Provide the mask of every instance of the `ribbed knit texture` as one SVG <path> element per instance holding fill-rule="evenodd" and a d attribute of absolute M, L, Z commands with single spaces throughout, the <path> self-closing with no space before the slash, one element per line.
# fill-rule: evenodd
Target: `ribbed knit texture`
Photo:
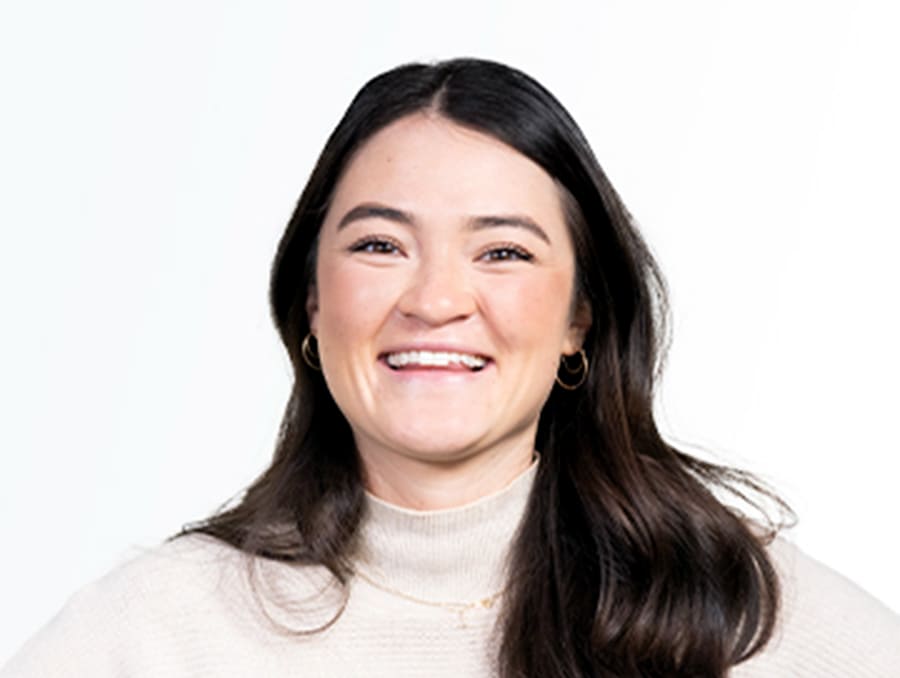
<path fill-rule="evenodd" d="M 508 549 L 522 515 L 535 474 L 533 466 L 502 492 L 457 509 L 433 512 L 410 511 L 370 498 L 362 535 L 358 569 L 376 584 L 359 577 L 352 582 L 348 597 L 319 569 L 250 560 L 233 549 L 205 536 L 184 537 L 142 554 L 75 595 L 62 611 L 0 671 L 1 678 L 51 676 L 162 678 L 193 676 L 406 677 L 457 678 L 494 676 L 497 639 L 493 630 L 500 604 L 461 610 L 453 605 L 489 598 L 502 589 Z M 784 611 L 776 638 L 763 654 L 732 671 L 733 678 L 881 678 L 900 675 L 900 618 L 844 578 L 803 555 L 785 541 L 778 541 L 772 550 L 785 586 Z M 304 635 L 300 632 L 327 623 L 344 602 L 344 612 L 324 631 Z"/>

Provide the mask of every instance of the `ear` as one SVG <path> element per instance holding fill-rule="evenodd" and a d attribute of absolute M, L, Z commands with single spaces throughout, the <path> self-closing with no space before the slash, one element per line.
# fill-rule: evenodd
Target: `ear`
<path fill-rule="evenodd" d="M 582 300 L 577 302 L 571 316 L 570 324 L 563 342 L 562 353 L 565 355 L 571 355 L 578 352 L 582 347 L 587 333 L 592 323 L 592 315 L 590 306 L 586 301 Z"/>
<path fill-rule="evenodd" d="M 318 311 L 319 309 L 317 288 L 315 284 L 311 283 L 308 288 L 306 303 L 306 313 L 308 318 L 310 331 L 314 336 L 317 332 Z"/>

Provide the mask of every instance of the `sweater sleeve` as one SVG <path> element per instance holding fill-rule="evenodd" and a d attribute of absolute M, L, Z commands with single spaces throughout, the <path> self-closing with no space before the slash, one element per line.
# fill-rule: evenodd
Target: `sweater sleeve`
<path fill-rule="evenodd" d="M 732 673 L 733 678 L 881 678 L 900 677 L 900 618 L 883 604 L 846 578 L 803 553 L 787 541 L 778 538 L 771 548 L 771 555 L 780 577 L 782 588 L 782 608 L 775 634 L 763 652 L 737 667 Z"/>
<path fill-rule="evenodd" d="M 102 678 L 125 675 L 124 671 L 117 658 L 117 650 L 122 644 L 118 628 L 122 613 L 120 602 L 116 596 L 107 595 L 101 582 L 97 582 L 86 587 L 73 596 L 53 619 L 24 645 L 0 671 L 0 678 L 47 678 L 71 675 L 81 675 Z"/>
<path fill-rule="evenodd" d="M 55 617 L 17 652 L 0 671 L 0 678 L 57 678 L 61 676 L 88 676 L 92 678 L 215 675 L 247 675 L 245 643 L 253 642 L 262 627 L 249 621 L 243 611 L 251 608 L 239 583 L 242 570 L 229 549 L 202 538 L 187 538 L 144 552 L 76 593 Z"/>

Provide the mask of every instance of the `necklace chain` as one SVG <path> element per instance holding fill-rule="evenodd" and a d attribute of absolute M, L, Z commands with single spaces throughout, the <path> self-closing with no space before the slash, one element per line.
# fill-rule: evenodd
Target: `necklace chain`
<path fill-rule="evenodd" d="M 384 592 L 417 604 L 437 608 L 445 609 L 458 614 L 459 628 L 467 628 L 465 621 L 465 614 L 471 610 L 482 609 L 491 609 L 505 593 L 505 588 L 486 597 L 473 601 L 466 602 L 462 601 L 435 601 L 418 597 L 395 588 L 378 580 L 357 567 L 355 573 L 360 578 L 376 588 Z"/>

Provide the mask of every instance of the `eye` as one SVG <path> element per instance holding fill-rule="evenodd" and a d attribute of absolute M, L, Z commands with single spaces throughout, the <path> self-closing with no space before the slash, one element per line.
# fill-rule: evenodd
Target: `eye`
<path fill-rule="evenodd" d="M 352 252 L 357 252 L 373 254 L 382 254 L 389 255 L 401 253 L 401 248 L 398 242 L 391 238 L 386 236 L 377 235 L 375 236 L 367 236 L 353 243 L 348 249 Z"/>
<path fill-rule="evenodd" d="M 479 255 L 478 259 L 484 261 L 497 262 L 520 261 L 530 261 L 534 258 L 532 254 L 520 246 L 513 244 L 502 244 L 493 246 L 485 250 Z"/>

